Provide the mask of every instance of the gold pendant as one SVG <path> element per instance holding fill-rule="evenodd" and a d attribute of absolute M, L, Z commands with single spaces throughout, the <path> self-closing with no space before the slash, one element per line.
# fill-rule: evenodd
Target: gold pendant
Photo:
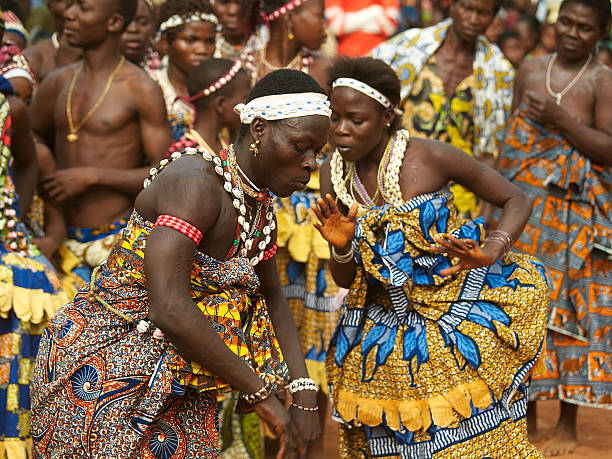
<path fill-rule="evenodd" d="M 78 135 L 75 133 L 71 133 L 67 135 L 67 140 L 72 143 L 76 142 L 78 139 Z"/>

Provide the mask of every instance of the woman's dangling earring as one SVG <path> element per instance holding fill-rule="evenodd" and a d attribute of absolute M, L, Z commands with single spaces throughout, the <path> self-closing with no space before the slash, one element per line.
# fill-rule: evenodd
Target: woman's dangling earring
<path fill-rule="evenodd" d="M 288 35 L 288 39 L 290 40 L 294 40 L 295 37 L 292 30 L 291 22 L 287 22 Z"/>
<path fill-rule="evenodd" d="M 258 147 L 260 143 L 260 140 L 258 139 L 253 143 L 251 143 L 249 147 L 249 151 L 253 152 L 254 157 L 258 157 L 257 156 L 259 152 Z"/>
<path fill-rule="evenodd" d="M 391 123 L 387 122 L 386 125 L 387 128 L 390 128 L 391 127 Z"/>

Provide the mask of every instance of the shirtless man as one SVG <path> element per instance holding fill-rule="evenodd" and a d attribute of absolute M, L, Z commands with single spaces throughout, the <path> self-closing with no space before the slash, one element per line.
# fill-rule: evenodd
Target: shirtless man
<path fill-rule="evenodd" d="M 69 45 L 63 33 L 64 23 L 64 13 L 69 3 L 69 0 L 47 0 L 46 3 L 54 22 L 56 31 L 51 38 L 39 42 L 27 48 L 24 52 L 31 66 L 36 78 L 39 83 L 55 69 L 75 62 L 80 59 L 82 52 L 80 48 Z"/>
<path fill-rule="evenodd" d="M 577 447 L 576 418 L 578 405 L 611 408 L 612 382 L 612 308 L 609 299 L 612 295 L 612 246 L 612 224 L 610 210 L 612 179 L 612 91 L 612 71 L 593 57 L 597 41 L 610 32 L 610 0 L 564 0 L 555 26 L 556 49 L 554 53 L 525 61 L 519 69 L 515 87 L 512 118 L 503 144 L 501 165 L 505 175 L 534 200 L 534 211 L 516 247 L 537 257 L 545 264 L 551 289 L 551 307 L 546 356 L 546 373 L 534 380 L 531 387 L 531 399 L 561 399 L 561 412 L 559 422 L 552 436 L 540 447 L 546 457 L 569 453 Z M 537 439 L 535 406 L 532 402 L 528 416 L 530 435 Z"/>
<path fill-rule="evenodd" d="M 32 104 L 34 130 L 54 152 L 58 170 L 43 179 L 42 187 L 47 199 L 63 204 L 69 239 L 66 245 L 92 268 L 105 260 L 114 240 L 126 222 L 121 219 L 128 215 L 148 173 L 147 164 L 156 163 L 163 157 L 171 142 L 162 95 L 158 86 L 140 69 L 121 56 L 119 44 L 122 32 L 132 19 L 136 10 L 137 0 L 81 0 L 71 4 L 65 12 L 65 24 L 64 33 L 70 45 L 83 48 L 83 60 L 54 72 L 43 82 Z"/>

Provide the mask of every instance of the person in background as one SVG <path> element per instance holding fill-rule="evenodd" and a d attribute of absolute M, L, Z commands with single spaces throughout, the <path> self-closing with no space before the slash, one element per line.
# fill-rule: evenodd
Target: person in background
<path fill-rule="evenodd" d="M 394 34 L 397 30 L 400 17 L 399 0 L 325 0 L 325 12 L 330 30 L 334 33 L 338 41 L 337 54 L 341 56 L 362 56 L 368 53 L 374 48 Z"/>
<path fill-rule="evenodd" d="M 252 8 L 250 30 L 257 30 L 262 22 L 268 37 L 265 46 L 259 49 L 246 48 L 241 57 L 245 68 L 252 74 L 253 83 L 272 71 L 283 68 L 299 70 L 309 74 L 325 88 L 327 77 L 327 70 L 330 60 L 317 52 L 326 40 L 324 0 L 271 0 L 261 5 L 256 1 L 251 2 Z"/>
<path fill-rule="evenodd" d="M 123 55 L 131 62 L 139 66 L 148 73 L 161 68 L 162 65 L 160 55 L 152 48 L 151 43 L 157 31 L 157 20 L 156 9 L 151 0 L 139 0 L 136 14 L 133 20 L 122 35 L 120 44 Z"/>
<path fill-rule="evenodd" d="M 67 247 L 84 263 L 94 268 L 104 261 L 124 226 L 135 199 L 149 170 L 147 163 L 155 163 L 163 158 L 171 142 L 161 90 L 142 69 L 127 61 L 121 53 L 119 45 L 122 33 L 132 20 L 137 8 L 137 0 L 90 0 L 71 3 L 65 13 L 66 20 L 64 32 L 70 44 L 83 48 L 83 61 L 58 69 L 45 79 L 36 94 L 31 107 L 34 131 L 52 152 L 58 169 L 42 179 L 41 198 L 62 206 L 68 232 Z"/>
<path fill-rule="evenodd" d="M 223 133 L 232 132 L 237 134 L 240 126 L 240 119 L 233 108 L 244 102 L 251 87 L 249 74 L 242 67 L 241 62 L 220 58 L 207 58 L 191 71 L 188 81 L 189 97 L 183 100 L 194 107 L 195 120 L 192 126 L 185 132 L 184 136 L 172 145 L 167 153 L 167 157 L 171 157 L 172 153 L 182 150 L 187 147 L 203 148 L 214 153 L 227 147 L 228 143 L 223 137 Z"/>
<path fill-rule="evenodd" d="M 5 25 L 3 40 L 6 43 L 14 45 L 22 52 L 28 45 L 29 41 L 29 33 L 15 14 L 10 9 L 2 12 Z"/>
<path fill-rule="evenodd" d="M 483 35 L 499 11 L 501 0 L 458 0 L 451 5 L 450 18 L 432 27 L 405 31 L 372 50 L 372 56 L 388 63 L 397 73 L 402 83 L 400 110 L 404 110 L 403 123 L 412 136 L 431 138 L 452 144 L 490 166 L 494 166 L 498 151 L 498 135 L 505 127 L 512 101 L 512 91 L 515 72 L 511 64 L 495 44 L 491 44 Z M 474 194 L 456 184 L 451 186 L 459 212 L 467 216 L 476 216 L 479 212 L 490 213 L 490 208 L 483 209 Z"/>
<path fill-rule="evenodd" d="M 612 69 L 612 42 L 601 41 L 597 49 L 596 56 L 601 62 Z"/>
<path fill-rule="evenodd" d="M 31 367 L 37 353 L 42 332 L 46 323 L 68 299 L 60 287 L 60 283 L 48 260 L 38 251 L 22 220 L 27 213 L 36 185 L 37 163 L 27 106 L 16 96 L 8 80 L 0 76 L 0 173 L 0 274 L 0 294 L 2 298 L 0 314 L 0 450 L 5 459 L 20 459 L 31 457 L 31 438 L 29 422 Z"/>
<path fill-rule="evenodd" d="M 156 38 L 159 42 L 158 46 L 167 61 L 160 69 L 152 71 L 150 75 L 161 87 L 165 102 L 169 124 L 175 141 L 179 140 L 192 123 L 194 116 L 193 108 L 176 97 L 189 97 L 187 85 L 189 75 L 193 68 L 205 59 L 214 55 L 216 42 L 216 30 L 219 23 L 208 2 L 204 0 L 166 0 L 160 7 L 158 33 Z"/>
<path fill-rule="evenodd" d="M 527 14 L 521 16 L 516 22 L 516 31 L 520 34 L 523 45 L 527 55 L 535 49 L 540 39 L 540 23 L 534 15 Z"/>
<path fill-rule="evenodd" d="M 5 25 L 3 12 L 0 11 L 0 34 L 2 37 L 2 43 L 0 46 L 0 75 L 7 79 L 10 83 L 15 95 L 27 105 L 30 103 L 36 84 L 33 71 L 27 59 L 17 46 L 9 42 L 4 41 Z"/>
<path fill-rule="evenodd" d="M 525 46 L 520 34 L 514 30 L 509 30 L 504 32 L 498 37 L 497 44 L 506 58 L 510 61 L 514 68 L 518 68 L 523 60 L 526 54 Z"/>
<path fill-rule="evenodd" d="M 576 429 L 578 405 L 612 409 L 612 275 L 612 90 L 612 71 L 593 57 L 597 42 L 610 31 L 610 0 L 564 0 L 555 26 L 556 48 L 554 54 L 525 60 L 518 72 L 513 103 L 513 113 L 503 141 L 500 165 L 503 174 L 531 198 L 534 208 L 526 227 L 516 245 L 518 249 L 536 257 L 545 265 L 551 292 L 551 302 L 545 358 L 546 372 L 532 379 L 530 400 L 558 399 L 561 403 L 560 417 L 553 433 L 540 447 L 546 457 L 570 453 L 578 446 Z M 533 401 L 529 407 L 528 422 L 531 439 L 538 439 L 536 405 Z"/>
<path fill-rule="evenodd" d="M 69 0 L 47 0 L 46 4 L 53 19 L 56 30 L 50 38 L 41 41 L 25 49 L 24 54 L 28 60 L 34 73 L 37 82 L 40 83 L 51 73 L 56 69 L 73 63 L 79 60 L 82 54 L 82 50 L 69 44 L 63 34 L 64 26 L 64 13 L 70 3 Z"/>
<path fill-rule="evenodd" d="M 535 57 L 553 53 L 555 49 L 555 31 L 554 24 L 544 23 L 541 28 L 540 37 L 538 44 L 531 54 L 531 57 Z"/>

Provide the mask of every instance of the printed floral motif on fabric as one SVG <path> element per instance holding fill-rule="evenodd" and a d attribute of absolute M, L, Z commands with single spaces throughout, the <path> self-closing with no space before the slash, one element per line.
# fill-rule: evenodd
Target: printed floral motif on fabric
<path fill-rule="evenodd" d="M 41 342 L 41 351 L 35 367 L 32 427 L 36 452 L 46 458 L 58 453 L 72 455 L 76 451 L 85 456 L 201 458 L 218 457 L 217 392 L 229 389 L 228 385 L 194 363 L 185 360 L 168 340 L 156 338 L 152 328 L 141 334 L 134 325 L 148 316 L 148 301 L 144 271 L 144 252 L 152 224 L 134 212 L 96 282 L 96 292 L 101 301 L 89 302 L 88 285 L 84 286 L 73 302 L 62 309 L 48 326 Z M 191 274 L 192 298 L 228 346 L 258 372 L 263 371 L 274 374 L 278 384 L 286 384 L 288 374 L 263 300 L 256 292 L 259 282 L 252 267 L 243 259 L 232 259 L 225 264 L 197 251 Z M 109 306 L 132 319 L 131 323 L 110 310 Z M 79 435 L 73 435 L 76 424 Z"/>
<path fill-rule="evenodd" d="M 526 408 L 525 381 L 543 349 L 548 309 L 548 294 L 543 266 L 533 259 L 513 253 L 489 266 L 461 272 L 455 276 L 443 277 L 438 273 L 459 261 L 428 251 L 435 237 L 446 233 L 483 244 L 485 236 L 484 220 L 464 221 L 459 218 L 449 189 L 440 192 L 418 196 L 401 205 L 369 209 L 359 220 L 353 242 L 358 268 L 326 360 L 335 411 L 346 422 L 358 421 L 364 425 L 370 446 L 376 449 L 390 447 L 389 456 L 414 457 L 444 457 L 444 451 L 457 441 L 450 429 L 463 428 L 463 448 L 480 441 L 480 434 L 522 421 Z M 525 433 L 516 438 L 516 447 L 532 450 Z"/>

